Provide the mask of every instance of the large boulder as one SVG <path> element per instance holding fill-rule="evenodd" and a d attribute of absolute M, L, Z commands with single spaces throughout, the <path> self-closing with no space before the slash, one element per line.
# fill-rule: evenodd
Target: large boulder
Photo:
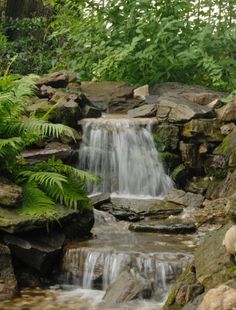
<path fill-rule="evenodd" d="M 129 301 L 139 297 L 151 297 L 152 291 L 152 283 L 144 278 L 137 274 L 133 270 L 127 271 L 122 272 L 119 276 L 107 289 L 105 294 L 103 298 L 105 304 L 116 304 Z"/>
<path fill-rule="evenodd" d="M 10 250 L 6 245 L 0 244 L 0 300 L 12 299 L 11 298 L 16 294 L 17 290 L 17 282 L 15 277 L 11 259 L 11 254 Z"/>
<path fill-rule="evenodd" d="M 167 95 L 177 95 L 187 99 L 191 101 L 196 104 L 203 105 L 207 105 L 211 103 L 211 102 L 224 96 L 224 94 L 222 93 L 211 90 L 203 86 L 197 85 L 190 85 L 174 82 L 166 82 L 168 83 L 157 84 L 152 87 L 150 93 L 153 95 L 160 95 L 158 96 Z"/>
<path fill-rule="evenodd" d="M 207 310 L 205 309 L 214 310 L 220 310 L 218 309 L 225 310 L 230 310 L 235 309 L 236 305 L 236 289 L 230 287 L 224 284 L 223 284 L 218 287 L 210 290 L 206 293 L 202 302 L 198 308 L 198 310 Z"/>
<path fill-rule="evenodd" d="M 218 110 L 217 113 L 220 120 L 226 122 L 236 121 L 236 96 L 233 100 Z"/>
<path fill-rule="evenodd" d="M 133 97 L 133 93 L 134 87 L 122 82 L 97 81 L 88 81 L 86 82 L 82 82 L 81 86 L 81 90 L 84 94 L 90 103 L 90 105 L 102 111 L 109 111 L 109 106 L 113 104 L 114 102 L 118 101 L 122 101 L 126 102 L 126 99 Z"/>
<path fill-rule="evenodd" d="M 194 118 L 211 117 L 212 115 L 212 109 L 207 106 L 202 106 L 192 102 L 191 101 L 180 96 L 174 95 L 170 95 L 168 96 L 164 96 L 158 97 L 156 102 L 157 104 L 157 116 L 158 120 L 162 121 L 166 121 L 174 123 L 180 123 L 189 121 Z"/>
<path fill-rule="evenodd" d="M 231 167 L 235 167 L 236 165 L 236 129 L 234 129 L 230 134 L 225 137 L 220 145 L 215 149 L 213 153 L 216 155 L 222 155 L 226 157 L 228 161 L 228 165 Z"/>
<path fill-rule="evenodd" d="M 6 207 L 12 207 L 17 206 L 20 202 L 22 198 L 22 188 L 19 186 L 6 179 L 7 178 L 0 177 L 0 208 L 1 206 Z"/>
<path fill-rule="evenodd" d="M 194 119 L 184 125 L 182 133 L 182 136 L 186 138 L 195 138 L 200 142 L 207 142 L 205 141 L 212 142 L 221 142 L 223 139 L 223 137 L 220 130 L 220 124 L 219 120 L 215 119 Z"/>
<path fill-rule="evenodd" d="M 15 209 L 10 211 L 2 208 L 0 208 L 0 230 L 12 234 L 22 233 L 24 232 L 38 230 L 44 230 L 50 227 L 51 231 L 63 231 L 67 239 L 77 238 L 89 235 L 91 229 L 94 223 L 94 219 L 93 210 L 89 209 L 85 209 L 79 210 L 68 209 L 64 207 L 59 205 L 58 208 L 58 213 L 56 219 L 50 219 L 43 217 L 33 217 L 19 214 L 19 209 Z"/>

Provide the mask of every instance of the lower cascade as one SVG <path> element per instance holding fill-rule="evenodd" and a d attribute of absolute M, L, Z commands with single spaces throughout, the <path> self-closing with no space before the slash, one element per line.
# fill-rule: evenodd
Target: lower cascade
<path fill-rule="evenodd" d="M 91 194 L 102 193 L 112 193 L 121 196 L 149 196 L 156 197 L 161 196 L 167 192 L 172 186 L 172 182 L 169 176 L 165 172 L 159 155 L 154 143 L 151 131 L 151 127 L 154 120 L 149 119 L 103 118 L 97 119 L 85 119 L 81 122 L 83 129 L 83 140 L 79 152 L 79 163 L 78 165 L 80 169 L 90 171 L 101 178 L 101 182 L 97 184 L 90 184 L 88 190 Z"/>
<path fill-rule="evenodd" d="M 163 302 L 168 294 L 170 287 L 173 283 L 178 275 L 180 275 L 188 260 L 186 255 L 175 253 L 148 253 L 126 252 L 118 252 L 113 249 L 106 248 L 102 249 L 82 247 L 80 248 L 72 248 L 67 250 L 63 260 L 63 266 L 66 282 L 78 285 L 84 289 L 99 289 L 106 290 L 110 284 L 117 280 L 123 270 L 133 270 L 137 275 L 142 277 L 150 282 L 152 287 L 152 294 L 156 301 Z"/>

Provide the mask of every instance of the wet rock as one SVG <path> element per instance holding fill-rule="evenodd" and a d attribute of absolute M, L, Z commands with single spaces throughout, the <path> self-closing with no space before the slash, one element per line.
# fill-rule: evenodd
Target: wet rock
<path fill-rule="evenodd" d="M 57 142 L 51 142 L 46 145 L 45 148 L 41 149 L 30 149 L 23 152 L 22 154 L 29 164 L 34 164 L 43 161 L 47 160 L 53 156 L 54 156 L 59 159 L 66 160 L 67 160 L 72 156 L 73 152 L 73 150 L 69 145 Z"/>
<path fill-rule="evenodd" d="M 88 105 L 86 105 L 82 111 L 83 113 L 83 117 L 86 118 L 96 118 L 101 117 L 102 114 L 100 110 L 94 107 L 92 107 Z"/>
<path fill-rule="evenodd" d="M 91 106 L 95 107 L 101 111 L 106 111 L 109 107 L 112 102 L 133 97 L 133 93 L 134 87 L 122 82 L 96 81 L 92 81 L 88 82 L 82 82 L 81 86 L 81 90 L 89 101 Z"/>
<path fill-rule="evenodd" d="M 32 233 L 32 231 L 30 235 L 23 235 L 17 236 L 15 235 L 5 234 L 4 241 L 10 248 L 13 256 L 16 257 L 27 265 L 37 270 L 42 274 L 46 274 L 47 272 L 51 271 L 54 264 L 59 255 L 65 240 L 65 235 L 62 233 L 52 233 L 48 234 L 44 233 Z"/>
<path fill-rule="evenodd" d="M 177 149 L 179 141 L 179 127 L 178 127 L 174 125 L 164 124 L 157 126 L 157 127 L 153 134 L 155 143 L 159 151 L 174 151 Z"/>
<path fill-rule="evenodd" d="M 202 205 L 205 197 L 200 194 L 196 194 L 189 192 L 185 192 L 182 190 L 174 189 L 170 191 L 164 196 L 165 201 L 172 202 L 172 203 L 179 204 L 185 207 L 196 208 L 200 208 Z"/>
<path fill-rule="evenodd" d="M 139 98 L 137 99 L 145 100 L 146 97 L 149 96 L 149 86 L 147 85 L 143 85 L 145 86 L 142 86 L 138 88 L 137 87 L 134 91 L 134 98 Z"/>
<path fill-rule="evenodd" d="M 197 144 L 195 143 L 186 143 L 182 141 L 180 141 L 179 149 L 180 151 L 183 164 L 188 168 L 195 169 L 201 169 L 202 163 L 199 159 L 198 148 Z"/>
<path fill-rule="evenodd" d="M 225 173 L 227 174 L 227 168 L 228 168 L 227 164 L 227 160 L 225 156 L 221 155 L 216 155 L 208 154 L 205 156 L 205 160 L 203 165 L 206 174 L 211 176 L 215 176 L 219 178 L 223 178 L 226 176 Z"/>
<path fill-rule="evenodd" d="M 210 177 L 193 177 L 193 179 L 187 183 L 187 185 L 185 187 L 185 191 L 203 195 L 205 194 L 211 181 Z"/>
<path fill-rule="evenodd" d="M 216 288 L 210 290 L 206 293 L 202 302 L 198 308 L 198 310 L 203 310 L 207 309 L 214 310 L 220 310 L 218 309 L 225 310 L 230 310 L 234 309 L 235 306 L 236 308 L 236 289 L 231 288 L 228 286 L 223 284 Z"/>
<path fill-rule="evenodd" d="M 157 111 L 157 107 L 156 104 L 147 104 L 145 105 L 140 106 L 142 107 L 138 107 L 128 111 L 128 117 L 134 118 L 141 117 L 153 117 L 155 116 Z"/>
<path fill-rule="evenodd" d="M 106 304 L 116 304 L 132 300 L 141 296 L 146 297 L 151 297 L 152 293 L 152 283 L 134 272 L 133 269 L 129 271 L 123 271 L 119 276 L 116 281 L 111 284 L 107 289 L 103 299 Z"/>
<path fill-rule="evenodd" d="M 153 87 L 151 88 L 151 92 L 149 92 L 153 95 L 158 95 L 160 96 L 168 94 L 174 95 L 178 95 L 191 101 L 196 104 L 203 105 L 208 105 L 214 100 L 222 97 L 224 94 L 219 92 L 213 91 L 203 86 L 197 85 L 189 85 L 180 83 L 172 82 L 166 82 L 168 83 L 157 84 Z"/>
<path fill-rule="evenodd" d="M 98 208 L 102 205 L 106 203 L 109 203 L 110 201 L 110 194 L 100 194 L 90 197 L 90 200 L 95 208 Z"/>
<path fill-rule="evenodd" d="M 235 278 L 236 273 L 235 266 L 230 259 L 229 255 L 222 244 L 226 231 L 230 228 L 232 224 L 230 223 L 217 230 L 208 234 L 203 241 L 196 250 L 194 258 L 194 262 L 196 270 L 196 277 L 199 282 L 204 286 L 206 290 L 213 288 L 227 281 Z"/>
<path fill-rule="evenodd" d="M 215 149 L 213 153 L 216 155 L 222 155 L 226 157 L 228 161 L 228 165 L 231 167 L 232 167 L 236 166 L 236 130 L 233 130 L 230 134 L 225 137 L 220 145 Z"/>
<path fill-rule="evenodd" d="M 180 96 L 175 96 L 169 95 L 171 96 L 162 96 L 158 99 L 157 106 L 157 118 L 162 121 L 168 121 L 172 123 L 185 122 L 189 121 L 194 118 L 209 117 L 213 116 L 212 115 L 212 110 L 207 106 L 203 106 L 196 104 L 195 104 L 188 100 Z"/>
<path fill-rule="evenodd" d="M 36 230 L 41 229 L 41 230 L 46 229 L 50 226 L 51 231 L 54 230 L 59 231 L 63 231 L 67 239 L 77 238 L 88 235 L 94 223 L 94 219 L 93 210 L 89 209 L 76 210 L 68 209 L 62 206 L 58 205 L 58 211 L 57 218 L 49 220 L 44 217 L 33 217 L 20 215 L 18 208 L 10 211 L 5 209 L 0 208 L 0 231 L 4 231 L 13 234 Z"/>
<path fill-rule="evenodd" d="M 130 199 L 116 198 L 112 198 L 110 204 L 105 204 L 99 207 L 102 210 L 108 212 L 113 215 L 119 220 L 138 221 L 146 216 L 150 216 L 161 219 L 166 218 L 171 215 L 177 215 L 181 213 L 184 207 L 172 203 L 160 200 L 142 200 Z"/>
<path fill-rule="evenodd" d="M 11 259 L 11 254 L 10 250 L 6 245 L 0 244 L 0 300 L 4 300 L 13 298 L 17 292 L 17 282 L 15 277 Z"/>
<path fill-rule="evenodd" d="M 112 215 L 107 212 L 99 210 L 94 209 L 96 210 L 94 210 L 94 214 L 95 220 L 94 227 L 103 225 L 108 224 L 114 222 L 116 222 L 116 218 Z"/>
<path fill-rule="evenodd" d="M 76 76 L 69 72 L 65 70 L 62 70 L 57 72 L 51 73 L 37 80 L 37 86 L 39 87 L 43 85 L 49 86 L 57 88 L 63 88 L 67 86 L 69 82 L 72 82 L 77 80 Z"/>
<path fill-rule="evenodd" d="M 171 176 L 172 179 L 176 185 L 181 187 L 183 188 L 187 180 L 188 174 L 189 174 L 189 170 L 186 168 L 184 164 L 180 164 L 172 171 Z"/>
<path fill-rule="evenodd" d="M 217 111 L 218 116 L 221 121 L 227 122 L 236 121 L 236 96 L 232 101 L 227 104 Z"/>
<path fill-rule="evenodd" d="M 127 114 L 129 110 L 136 108 L 143 105 L 144 104 L 143 100 L 139 99 L 131 98 L 116 98 L 118 99 L 113 99 L 109 105 L 109 113 L 123 114 Z"/>
<path fill-rule="evenodd" d="M 22 188 L 19 186 L 13 183 L 7 179 L 2 177 L 0 177 L 0 207 L 13 207 L 17 206 L 20 202 L 22 198 Z"/>
<path fill-rule="evenodd" d="M 182 133 L 182 136 L 186 138 L 195 138 L 200 142 L 207 142 L 205 141 L 212 142 L 219 142 L 223 140 L 223 137 L 220 130 L 220 124 L 219 120 L 215 119 L 194 119 L 184 125 Z"/>
<path fill-rule="evenodd" d="M 131 231 L 140 232 L 165 233 L 166 234 L 185 234 L 192 233 L 196 232 L 196 228 L 195 224 L 190 222 L 186 222 L 180 219 L 176 218 L 168 218 L 170 219 L 162 220 L 145 220 L 138 223 L 132 224 L 128 227 Z"/>

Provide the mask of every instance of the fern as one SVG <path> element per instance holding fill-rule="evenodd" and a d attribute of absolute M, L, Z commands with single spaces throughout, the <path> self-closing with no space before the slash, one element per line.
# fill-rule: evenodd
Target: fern
<path fill-rule="evenodd" d="M 56 206 L 54 201 L 49 197 L 40 189 L 36 183 L 32 182 L 28 182 L 23 185 L 23 200 L 22 205 L 18 212 L 21 215 L 33 217 L 36 217 L 57 218 L 59 214 L 58 209 Z"/>

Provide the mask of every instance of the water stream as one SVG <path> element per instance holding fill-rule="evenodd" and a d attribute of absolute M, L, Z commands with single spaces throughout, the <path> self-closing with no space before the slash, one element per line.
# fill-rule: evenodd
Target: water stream
<path fill-rule="evenodd" d="M 91 194 L 102 193 L 111 193 L 119 196 L 132 197 L 143 196 L 156 197 L 161 196 L 167 192 L 173 185 L 171 180 L 165 172 L 157 150 L 155 146 L 151 131 L 151 127 L 155 120 L 150 119 L 102 118 L 97 119 L 84 119 L 81 123 L 83 130 L 83 141 L 80 148 L 78 165 L 80 169 L 89 171 L 101 177 L 101 182 L 98 184 L 90 184 L 88 190 Z"/>

